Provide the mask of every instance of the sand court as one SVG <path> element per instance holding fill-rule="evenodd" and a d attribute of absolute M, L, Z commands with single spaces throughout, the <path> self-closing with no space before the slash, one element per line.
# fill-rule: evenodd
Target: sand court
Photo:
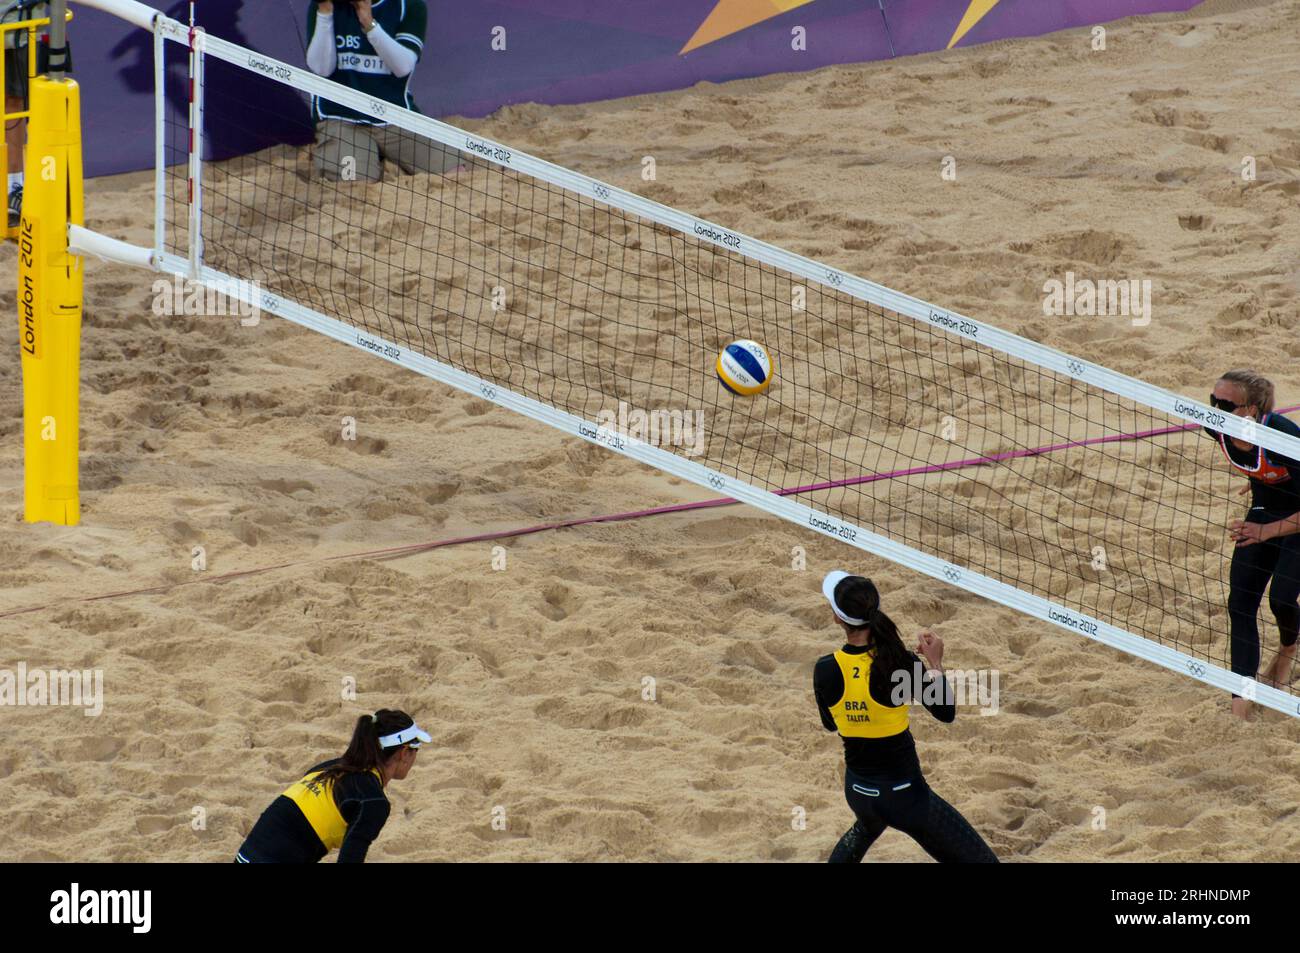
<path fill-rule="evenodd" d="M 817 588 L 823 571 L 842 566 L 873 576 L 906 637 L 931 626 L 949 642 L 949 665 L 1000 672 L 1001 711 L 993 718 L 965 708 L 952 726 L 913 719 L 926 775 L 1007 860 L 1286 860 L 1295 855 L 1297 721 L 1266 711 L 1250 726 L 1231 721 L 1225 694 L 743 507 L 588 526 L 389 559 L 318 559 L 549 521 L 709 498 L 708 492 L 279 320 L 154 314 L 151 274 L 89 260 L 82 362 L 83 525 L 67 529 L 21 523 L 21 423 L 16 412 L 0 423 L 0 485 L 14 488 L 0 548 L 0 609 L 47 606 L 0 622 L 6 665 L 104 671 L 104 711 L 8 709 L 0 775 L 11 794 L 0 821 L 5 860 L 228 860 L 268 800 L 313 762 L 340 752 L 358 710 L 404 707 L 435 737 L 415 776 L 389 790 L 395 809 L 372 860 L 822 860 L 850 820 L 841 792 L 840 742 L 820 729 L 811 693 L 811 663 L 838 643 Z M 1108 52 L 1090 51 L 1086 31 L 579 106 L 514 106 L 458 126 L 1199 400 L 1228 366 L 1255 366 L 1275 379 L 1282 404 L 1298 403 L 1300 129 L 1285 90 L 1300 82 L 1293 49 L 1300 4 L 1209 4 L 1186 16 L 1140 18 L 1111 26 Z M 1002 571 L 1056 594 L 1146 612 L 1144 626 L 1205 653 L 1222 652 L 1227 609 L 1192 623 L 1215 593 L 1187 585 L 1226 576 L 1227 523 L 1244 505 L 1209 439 L 1127 444 L 1104 459 L 1141 465 L 1188 495 L 1149 501 L 1145 487 L 1103 467 L 1072 486 L 1068 453 L 968 479 L 890 481 L 819 501 L 961 559 L 1008 553 Z M 254 278 L 385 334 L 408 302 L 424 302 L 410 318 L 442 360 L 497 375 L 525 392 L 553 376 L 591 385 L 563 393 L 575 413 L 599 410 L 598 339 L 617 318 L 580 269 L 520 270 L 551 295 L 546 333 L 476 342 L 465 316 L 487 313 L 482 279 L 421 266 L 407 288 L 389 279 L 420 236 L 389 227 L 396 188 L 373 184 L 345 207 L 305 193 L 298 204 L 253 210 L 258 181 L 214 165 L 213 199 L 226 195 L 244 238 L 222 246 L 234 261 L 254 262 L 279 223 L 329 242 L 281 249 Z M 1085 593 L 1014 534 L 1046 513 L 1063 548 L 1109 518 L 1157 530 L 1122 541 L 1133 558 L 1186 563 L 1188 577 Z M 1151 324 L 1110 316 L 1043 316 L 1042 283 L 1069 270 L 1151 280 Z M 151 177 L 134 174 L 87 183 L 87 226 L 138 244 L 151 243 Z M 707 422 L 738 453 L 737 464 L 782 487 L 823 472 L 737 414 Z M 911 392 L 900 374 L 897 401 L 820 414 L 845 430 L 924 425 L 922 408 L 962 388 Z M 841 309 L 842 333 L 871 336 L 873 368 L 932 344 L 933 333 Z M 1052 437 L 1050 422 L 1000 427 L 995 408 L 967 401 L 968 452 L 995 452 Z M 818 358 L 795 379 L 850 406 L 866 372 L 828 360 L 825 331 L 796 344 Z M 866 454 L 941 461 L 942 443 L 880 437 L 825 446 L 847 477 Z M 716 332 L 791 335 L 772 306 L 790 287 L 775 275 L 729 301 L 756 323 Z M 462 233 L 514 261 L 529 251 L 493 217 L 465 217 Z M 662 299 L 651 275 L 622 297 L 664 323 L 708 295 Z M 17 321 L 0 331 L 0 387 L 20 406 Z M 1053 395 L 1055 384 L 939 355 L 936 363 Z M 307 156 L 285 148 L 265 157 L 260 181 L 295 175 Z M 924 860 L 917 845 L 894 832 L 872 849 L 872 860 Z M 221 583 L 194 583 L 193 546 L 204 546 L 209 574 L 285 565 Z M 940 487 L 962 487 L 951 509 L 920 514 Z M 362 223 L 377 243 L 349 253 L 340 238 Z M 770 420 L 794 434 L 804 407 L 790 402 Z M 656 405 L 650 384 L 613 395 L 640 407 Z M 621 243 L 639 237 L 623 223 L 588 221 Z M 162 591 L 82 603 L 74 597 L 162 586 Z M 657 180 L 641 180 L 641 156 L 657 156 Z M 1240 180 L 1242 156 L 1256 158 L 1258 181 Z M 720 257 L 692 263 L 701 275 L 730 265 Z M 957 181 L 940 179 L 943 156 L 957 158 Z M 356 420 L 357 440 L 340 438 L 343 417 Z M 665 386 L 693 399 L 687 377 Z"/>

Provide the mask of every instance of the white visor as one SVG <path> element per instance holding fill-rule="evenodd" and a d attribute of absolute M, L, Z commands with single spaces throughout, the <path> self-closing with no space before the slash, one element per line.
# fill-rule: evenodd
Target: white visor
<path fill-rule="evenodd" d="M 381 748 L 385 749 L 404 745 L 409 743 L 412 748 L 418 749 L 421 743 L 428 743 L 432 741 L 431 736 L 413 723 L 411 726 L 393 734 L 379 737 Z"/>
<path fill-rule="evenodd" d="M 827 574 L 823 580 L 822 589 L 824 595 L 830 604 L 836 616 L 845 623 L 854 626 L 862 626 L 866 624 L 866 620 L 852 617 L 845 613 L 837 604 L 834 597 L 835 589 L 842 580 L 849 578 L 851 574 L 837 569 Z"/>

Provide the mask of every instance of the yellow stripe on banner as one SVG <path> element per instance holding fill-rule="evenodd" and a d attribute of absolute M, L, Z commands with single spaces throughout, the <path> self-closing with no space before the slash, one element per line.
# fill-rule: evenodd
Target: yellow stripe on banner
<path fill-rule="evenodd" d="M 681 51 L 680 55 L 734 34 L 779 15 L 814 1 L 812 0 L 720 0 Z"/>
<path fill-rule="evenodd" d="M 946 48 L 951 49 L 985 16 L 996 6 L 999 0 L 971 0 L 970 4 Z"/>

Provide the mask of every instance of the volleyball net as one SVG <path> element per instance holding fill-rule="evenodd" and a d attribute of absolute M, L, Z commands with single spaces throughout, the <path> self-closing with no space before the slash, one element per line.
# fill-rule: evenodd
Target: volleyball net
<path fill-rule="evenodd" d="M 1291 715 L 1300 715 L 1296 687 L 1273 688 L 1231 673 L 1227 614 L 1228 522 L 1243 509 L 1207 427 L 1300 459 L 1300 442 L 1209 407 L 523 153 L 509 146 L 353 92 L 295 64 L 283 63 L 160 16 L 153 17 L 158 105 L 156 241 L 133 260 L 231 294 L 245 303 L 860 549 Z M 409 175 L 390 165 L 381 182 L 365 179 L 370 157 L 313 146 L 312 96 L 386 123 L 389 152 L 413 164 Z M 718 351 L 736 338 L 760 341 L 776 358 L 775 382 L 751 399 L 726 392 L 713 371 Z M 282 144 L 234 157 L 229 143 L 268 131 Z M 167 66 L 188 59 L 194 99 L 175 109 L 178 78 Z M 1262 612 L 1262 666 L 1271 662 L 1278 638 Z M 238 77 L 236 82 L 206 83 L 216 69 Z"/>

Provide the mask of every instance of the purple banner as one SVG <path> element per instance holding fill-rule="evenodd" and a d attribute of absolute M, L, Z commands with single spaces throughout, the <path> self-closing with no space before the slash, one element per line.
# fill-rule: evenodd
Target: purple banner
<path fill-rule="evenodd" d="M 1037 36 L 1075 27 L 1107 22 L 1135 15 L 1188 10 L 1201 0 L 1001 0 L 965 31 L 959 30 L 969 10 L 972 20 L 983 5 L 965 0 L 883 0 L 897 55 L 908 55 L 947 49 L 950 45 L 963 47 L 1013 37 Z"/>
<path fill-rule="evenodd" d="M 425 49 L 411 87 L 420 110 L 432 116 L 482 116 L 512 102 L 573 103 L 655 92 L 772 73 L 806 71 L 837 63 L 862 62 L 1053 31 L 1144 13 L 1190 9 L 1197 0 L 756 0 L 477 0 L 473 4 L 431 0 Z M 83 87 L 84 152 L 88 176 L 148 168 L 153 162 L 152 36 L 75 2 L 71 29 L 76 77 Z M 294 64 L 304 63 L 306 0 L 197 0 L 199 24 L 213 34 Z M 302 110 L 293 93 L 267 103 L 268 83 L 209 59 L 207 82 L 210 94 L 245 102 L 256 88 L 259 111 Z M 276 141 L 271 123 L 263 138 L 216 128 L 206 130 L 224 154 L 255 150 Z M 185 53 L 169 43 L 169 106 L 178 117 L 185 114 Z M 188 3 L 183 0 L 166 5 L 167 15 L 187 21 Z"/>

